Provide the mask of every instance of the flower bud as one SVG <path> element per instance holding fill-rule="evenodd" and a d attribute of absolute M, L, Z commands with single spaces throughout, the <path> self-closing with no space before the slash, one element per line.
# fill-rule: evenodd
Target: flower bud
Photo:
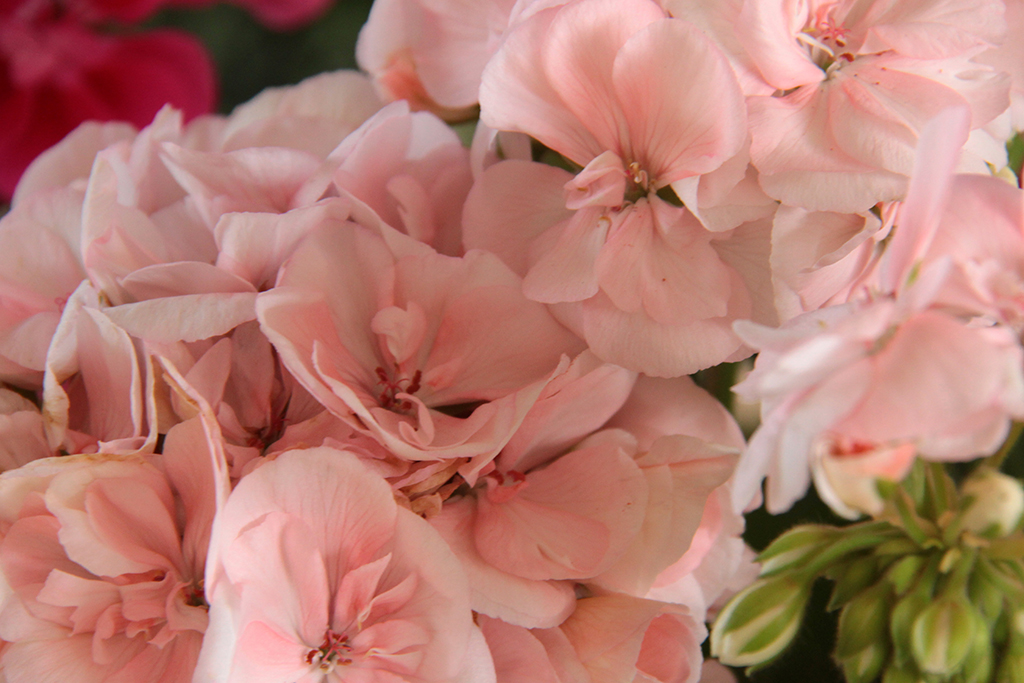
<path fill-rule="evenodd" d="M 1002 473 L 988 468 L 983 468 L 965 481 L 961 490 L 962 495 L 974 498 L 963 515 L 962 528 L 991 538 L 1005 536 L 1015 529 L 1024 513 L 1024 489 L 1018 480 Z"/>
<path fill-rule="evenodd" d="M 827 609 L 831 611 L 845 605 L 878 580 L 879 576 L 878 558 L 873 555 L 868 555 L 834 567 L 825 574 L 836 582 Z"/>
<path fill-rule="evenodd" d="M 886 580 L 891 584 L 896 595 L 902 596 L 912 587 L 927 563 L 927 558 L 922 555 L 909 555 L 898 560 L 889 567 L 885 574 Z"/>
<path fill-rule="evenodd" d="M 1024 640 L 1019 633 L 1010 637 L 1007 649 L 1003 654 L 995 679 L 996 683 L 1024 683 Z"/>
<path fill-rule="evenodd" d="M 964 662 L 961 674 L 962 683 L 988 683 L 993 669 L 993 654 L 992 633 L 979 615 L 975 614 L 977 623 L 970 649 Z"/>
<path fill-rule="evenodd" d="M 953 597 L 942 597 L 924 608 L 914 620 L 911 635 L 911 650 L 914 658 L 921 670 L 926 673 L 947 676 L 955 673 L 961 668 L 971 648 L 979 622 L 973 610 L 964 599 L 957 599 Z"/>
<path fill-rule="evenodd" d="M 865 590 L 852 599 L 842 611 L 839 619 L 836 652 L 836 658 L 845 659 L 877 644 L 888 644 L 889 613 L 892 600 L 891 592 L 885 583 L 879 583 Z M 866 680 L 873 680 L 878 670 Z"/>
<path fill-rule="evenodd" d="M 887 643 L 874 643 L 852 656 L 844 658 L 837 657 L 843 671 L 846 683 L 871 683 L 876 680 L 888 658 L 890 649 Z"/>
<path fill-rule="evenodd" d="M 893 665 L 890 665 L 886 670 L 882 678 L 882 683 L 923 683 L 922 679 L 914 670 Z"/>
<path fill-rule="evenodd" d="M 761 577 L 769 577 L 791 568 L 799 568 L 809 559 L 817 555 L 820 550 L 836 538 L 836 529 L 827 526 L 806 524 L 795 527 L 780 536 L 757 557 L 761 565 Z"/>
<path fill-rule="evenodd" d="M 766 662 L 781 653 L 790 643 L 798 631 L 810 593 L 809 582 L 799 581 L 789 577 L 778 577 L 769 579 L 759 579 L 736 595 L 720 613 L 713 627 L 710 640 L 712 654 L 725 664 L 732 666 L 749 666 Z"/>

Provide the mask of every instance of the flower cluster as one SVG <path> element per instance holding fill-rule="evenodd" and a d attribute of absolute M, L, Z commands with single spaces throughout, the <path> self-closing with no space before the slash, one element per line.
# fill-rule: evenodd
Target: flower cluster
<path fill-rule="evenodd" d="M 141 131 L 115 124 L 84 124 L 30 165 L 0 226 L 0 447 L 5 471 L 0 477 L 0 666 L 7 681 L 217 682 L 689 683 L 731 676 L 700 653 L 708 620 L 758 573 L 742 538 L 743 510 L 759 503 L 764 478 L 769 510 L 784 510 L 814 482 L 830 506 L 849 517 L 889 510 L 875 479 L 899 480 L 919 462 L 973 459 L 996 451 L 1024 409 L 1024 196 L 1004 179 L 1017 76 L 1001 43 L 1014 14 L 999 0 L 898 1 L 378 0 L 357 49 L 366 73 L 334 72 L 263 93 L 228 116 L 192 119 L 167 106 Z M 729 411 L 685 375 L 760 352 L 739 392 L 762 405 L 763 421 L 748 446 Z M 468 150 L 448 124 L 473 118 L 480 116 Z"/>

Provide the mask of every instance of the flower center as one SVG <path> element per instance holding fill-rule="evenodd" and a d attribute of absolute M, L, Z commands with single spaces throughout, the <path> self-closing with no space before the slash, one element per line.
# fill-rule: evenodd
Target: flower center
<path fill-rule="evenodd" d="M 325 634 L 324 639 L 319 648 L 309 650 L 304 658 L 307 665 L 315 665 L 324 673 L 332 671 L 336 665 L 347 665 L 352 663 L 352 659 L 346 656 L 352 652 L 346 633 L 339 634 L 335 633 L 329 627 Z"/>
<path fill-rule="evenodd" d="M 404 378 L 393 379 L 383 367 L 379 366 L 374 370 L 379 380 L 377 386 L 384 387 L 378 396 L 378 402 L 384 408 L 395 411 L 409 411 L 413 409 L 413 402 L 407 399 L 398 398 L 398 393 L 413 394 L 421 388 L 422 374 L 420 370 L 416 370 L 411 380 Z"/>
<path fill-rule="evenodd" d="M 834 17 L 838 6 L 834 3 L 820 6 L 815 11 L 804 30 L 796 35 L 796 39 L 808 49 L 812 61 L 826 72 L 840 59 L 850 62 L 856 57 L 849 52 L 845 51 L 850 31 L 842 22 Z"/>

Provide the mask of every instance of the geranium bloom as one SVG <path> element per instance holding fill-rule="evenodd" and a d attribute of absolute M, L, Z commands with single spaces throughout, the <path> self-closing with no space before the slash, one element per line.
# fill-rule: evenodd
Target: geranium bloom
<path fill-rule="evenodd" d="M 853 212 L 866 210 L 878 202 L 901 198 L 906 190 L 918 137 L 925 123 L 946 107 L 968 105 L 971 109 L 971 129 L 983 126 L 1007 109 L 1008 76 L 969 60 L 1002 40 L 1004 25 L 1000 0 L 934 0 L 912 3 L 895 3 L 872 0 L 820 0 L 798 3 L 775 0 L 745 0 L 733 26 L 738 40 L 763 79 L 763 90 L 747 92 L 752 140 L 750 155 L 766 193 L 786 203 L 814 210 Z M 975 156 L 969 170 L 987 172 L 985 165 Z"/>
<path fill-rule="evenodd" d="M 9 643 L 1 658 L 5 677 L 11 683 L 26 683 L 49 680 L 137 683 L 185 683 L 190 682 L 208 619 L 202 583 L 214 501 L 215 480 L 211 450 L 205 432 L 197 419 L 169 431 L 163 456 L 80 455 L 39 460 L 0 476 L 0 494 L 4 499 L 0 570 L 10 591 L 5 595 L 0 616 L 0 636 Z"/>
<path fill-rule="evenodd" d="M 563 354 L 579 352 L 581 345 L 547 313 L 544 307 L 522 297 L 520 280 L 492 255 L 473 251 L 460 259 L 439 255 L 425 245 L 383 226 L 383 233 L 349 222 L 322 226 L 302 243 L 282 270 L 275 288 L 258 296 L 257 307 L 261 327 L 274 344 L 285 365 L 326 408 L 378 440 L 401 460 L 475 459 L 466 476 L 492 458 L 506 442 L 557 367 Z"/>
<path fill-rule="evenodd" d="M 524 273 L 524 291 L 534 300 L 557 305 L 552 311 L 586 339 L 599 358 L 661 377 L 683 374 L 723 360 L 740 346 L 728 327 L 733 319 L 751 315 L 751 303 L 744 280 L 717 249 L 716 237 L 686 210 L 662 200 L 657 192 L 670 186 L 696 211 L 699 180 L 739 153 L 747 137 L 741 91 L 724 56 L 693 24 L 667 17 L 656 2 L 579 0 L 536 12 L 512 28 L 485 71 L 481 91 L 481 121 L 495 129 L 525 132 L 584 168 L 576 176 L 527 162 L 511 161 L 488 168 L 471 195 L 464 218 L 465 244 L 494 250 Z M 524 217 L 520 205 L 537 206 L 536 215 Z M 561 214 L 555 196 L 564 191 Z M 732 184 L 743 178 L 744 162 Z"/>
<path fill-rule="evenodd" d="M 576 611 L 557 628 L 529 630 L 484 617 L 480 618 L 482 630 L 492 651 L 499 682 L 504 683 L 558 683 L 564 681 L 599 681 L 603 682 L 648 681 L 659 683 L 695 683 L 700 678 L 702 659 L 700 645 L 706 635 L 706 628 L 681 606 L 617 594 L 606 594 L 577 600 Z"/>
<path fill-rule="evenodd" d="M 283 681 L 318 683 L 352 680 L 375 682 L 410 680 L 441 683 L 454 680 L 461 670 L 490 664 L 486 649 L 475 636 L 464 573 L 443 540 L 418 516 L 397 506 L 386 482 L 363 466 L 352 453 L 326 448 L 286 452 L 242 479 L 219 514 L 213 535 L 207 590 L 211 604 L 211 622 L 195 681 L 226 683 L 255 683 Z"/>
<path fill-rule="evenodd" d="M 809 464 L 816 468 L 822 457 L 861 457 L 884 450 L 890 454 L 889 478 L 898 479 L 910 462 L 905 445 L 923 457 L 942 460 L 968 459 L 995 450 L 1008 432 L 1010 417 L 1024 415 L 1024 356 L 1015 335 L 1007 328 L 971 328 L 953 316 L 932 310 L 908 310 L 905 302 L 883 299 L 871 303 L 833 307 L 798 317 L 778 331 L 750 324 L 738 328 L 745 340 L 761 352 L 754 370 L 736 390 L 746 397 L 761 399 L 764 419 L 740 462 L 733 501 L 740 510 L 756 495 L 762 476 L 769 474 L 767 504 L 769 511 L 784 511 L 803 494 L 810 479 Z M 823 496 L 835 503 L 838 496 L 819 486 Z"/>
<path fill-rule="evenodd" d="M 481 76 L 487 62 L 499 45 L 515 4 L 514 0 L 380 0 L 373 3 L 369 18 L 361 31 L 357 45 L 357 57 L 360 67 L 372 75 L 378 87 L 388 99 L 404 99 L 416 110 L 427 109 L 450 121 L 471 117 L 478 98 Z"/>

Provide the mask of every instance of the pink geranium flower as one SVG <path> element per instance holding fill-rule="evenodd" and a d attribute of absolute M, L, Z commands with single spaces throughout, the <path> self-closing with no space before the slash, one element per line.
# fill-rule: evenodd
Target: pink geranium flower
<path fill-rule="evenodd" d="M 786 203 L 814 210 L 845 212 L 865 211 L 880 201 L 899 199 L 906 193 L 915 147 L 924 124 L 945 107 L 970 106 L 972 129 L 982 127 L 1008 108 L 1008 76 L 970 60 L 1001 41 L 1004 29 L 1002 1 L 933 0 L 912 3 L 842 0 L 821 0 L 799 3 L 776 0 L 744 0 L 733 27 L 739 43 L 764 80 L 760 89 L 749 89 L 751 158 L 766 193 Z M 988 171 L 978 155 L 967 155 L 963 164 L 973 172 Z"/>
<path fill-rule="evenodd" d="M 490 253 L 471 252 L 462 258 L 443 257 L 425 245 L 383 226 L 383 233 L 349 222 L 325 225 L 305 240 L 283 268 L 275 288 L 260 295 L 256 305 L 261 325 L 290 371 L 327 409 L 378 440 L 401 460 L 473 459 L 464 473 L 469 478 L 501 449 L 555 371 L 563 354 L 579 352 L 581 344 L 549 315 L 544 307 L 522 297 L 520 280 Z"/>
<path fill-rule="evenodd" d="M 25 683 L 47 680 L 104 681 L 130 683 L 187 683 L 191 678 L 208 619 L 202 581 L 215 497 L 212 445 L 198 418 L 170 430 L 162 456 L 83 455 L 41 459 L 0 476 L 0 494 L 4 499 L 0 570 L 10 591 L 5 595 L 0 614 L 0 636 L 9 643 L 2 656 L 3 674 L 10 683 Z"/>
<path fill-rule="evenodd" d="M 490 665 L 486 649 L 475 636 L 464 573 L 444 541 L 418 516 L 397 506 L 386 482 L 363 466 L 352 453 L 325 448 L 286 452 L 244 478 L 229 497 L 214 528 L 207 588 L 211 606 L 211 619 L 196 682 L 253 683 L 284 681 L 319 683 L 352 680 L 383 683 L 402 679 L 438 683 L 455 680 L 461 670 Z"/>
<path fill-rule="evenodd" d="M 484 72 L 481 94 L 481 120 L 494 129 L 525 132 L 584 168 L 575 176 L 518 160 L 496 165 L 485 171 L 471 195 L 463 218 L 466 244 L 495 250 L 524 274 L 524 290 L 532 300 L 553 304 L 559 318 L 579 333 L 602 359 L 661 377 L 684 374 L 726 359 L 740 345 L 729 329 L 731 320 L 752 314 L 746 285 L 715 243 L 718 239 L 686 210 L 662 200 L 658 192 L 671 186 L 690 208 L 697 211 L 698 182 L 740 152 L 747 134 L 741 91 L 724 56 L 693 24 L 667 17 L 654 1 L 581 0 L 537 11 L 513 27 Z M 522 203 L 539 209 L 524 220 Z M 744 161 L 731 185 L 743 177 Z M 563 210 L 556 213 L 558 193 Z"/>

